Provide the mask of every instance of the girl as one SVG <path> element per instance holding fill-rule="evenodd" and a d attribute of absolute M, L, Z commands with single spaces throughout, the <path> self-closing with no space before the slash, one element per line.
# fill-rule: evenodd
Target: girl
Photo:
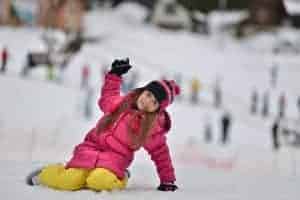
<path fill-rule="evenodd" d="M 32 185 L 41 184 L 53 188 L 64 190 L 77 190 L 83 188 L 89 188 L 96 191 L 118 189 L 125 189 L 129 175 L 127 169 L 133 160 L 134 156 L 134 152 L 143 147 L 150 155 L 155 164 L 160 180 L 160 184 L 157 189 L 163 191 L 174 191 L 178 188 L 174 183 L 176 179 L 166 139 L 166 134 L 171 127 L 171 123 L 169 115 L 165 110 L 167 106 L 173 102 L 175 96 L 179 94 L 180 90 L 179 86 L 173 81 L 161 80 L 163 81 L 153 81 L 141 88 L 135 89 L 125 96 L 120 96 L 120 88 L 123 74 L 127 73 L 131 66 L 128 59 L 124 60 L 115 60 L 112 64 L 111 70 L 106 74 L 100 97 L 98 104 L 104 115 L 99 121 L 94 128 L 89 131 L 83 142 L 75 147 L 71 160 L 64 166 L 60 164 L 51 165 L 34 172 L 27 177 L 27 184 Z"/>

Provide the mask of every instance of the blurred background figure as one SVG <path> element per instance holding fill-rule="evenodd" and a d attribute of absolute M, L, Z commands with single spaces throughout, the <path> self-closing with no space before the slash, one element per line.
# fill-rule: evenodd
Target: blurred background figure
<path fill-rule="evenodd" d="M 193 104 L 198 104 L 199 102 L 199 93 L 200 89 L 201 85 L 200 87 L 200 82 L 198 78 L 193 78 L 190 83 L 190 92 L 191 90 L 190 98 L 190 102 Z"/>
<path fill-rule="evenodd" d="M 53 63 L 49 63 L 46 68 L 47 69 L 46 72 L 47 70 L 46 75 L 46 79 L 50 81 L 54 80 L 55 79 L 54 64 Z"/>
<path fill-rule="evenodd" d="M 5 45 L 1 52 L 1 67 L 0 71 L 1 73 L 5 73 L 6 71 L 9 54 L 8 56 L 8 50 L 6 46 Z"/>
<path fill-rule="evenodd" d="M 272 147 L 274 151 L 278 151 L 280 146 L 279 141 L 279 130 L 280 118 L 276 118 L 273 123 L 271 129 L 272 146 Z"/>
<path fill-rule="evenodd" d="M 215 108 L 220 108 L 222 105 L 222 91 L 220 83 L 220 78 L 217 78 L 215 82 L 213 90 L 214 96 L 214 104 Z"/>
<path fill-rule="evenodd" d="M 297 101 L 298 113 L 299 111 L 299 118 L 300 116 L 300 96 L 298 96 Z"/>
<path fill-rule="evenodd" d="M 252 114 L 256 114 L 258 110 L 258 93 L 256 88 L 255 87 L 251 93 L 251 98 L 250 109 L 250 113 Z"/>
<path fill-rule="evenodd" d="M 269 114 L 270 99 L 268 90 L 266 90 L 263 95 L 262 104 L 262 108 L 261 112 L 263 117 L 267 117 Z"/>
<path fill-rule="evenodd" d="M 208 118 L 205 120 L 204 129 L 204 139 L 205 143 L 211 143 L 213 138 L 212 127 L 211 123 L 210 118 Z"/>
<path fill-rule="evenodd" d="M 85 93 L 84 96 L 85 94 L 84 101 L 84 115 L 85 119 L 90 120 L 92 118 L 93 114 L 93 109 L 92 109 L 94 105 L 93 106 L 93 101 L 94 89 L 92 87 L 88 86 L 87 87 L 84 93 Z"/>
<path fill-rule="evenodd" d="M 30 71 L 39 67 L 48 67 L 51 65 L 53 65 L 52 61 L 50 60 L 50 56 L 48 52 L 27 52 L 25 62 L 23 68 L 21 72 L 21 75 L 25 77 L 26 76 L 27 76 Z M 49 71 L 49 68 L 48 69 Z"/>
<path fill-rule="evenodd" d="M 278 116 L 281 118 L 285 117 L 286 105 L 286 96 L 284 92 L 282 92 L 279 97 L 278 106 Z"/>
<path fill-rule="evenodd" d="M 80 85 L 81 89 L 87 88 L 89 84 L 90 73 L 90 69 L 88 64 L 84 64 L 86 65 L 83 65 L 81 72 L 81 83 Z"/>
<path fill-rule="evenodd" d="M 278 71 L 279 69 L 277 64 L 275 62 L 270 69 L 270 82 L 272 87 L 275 88 L 277 84 L 278 78 Z"/>
<path fill-rule="evenodd" d="M 100 77 L 101 81 L 104 81 L 105 77 L 106 72 L 107 74 L 109 64 L 105 63 L 102 63 L 100 66 Z"/>
<path fill-rule="evenodd" d="M 177 73 L 174 75 L 174 79 L 177 84 L 182 87 L 182 81 L 183 83 L 182 78 L 182 74 L 181 73 Z M 176 101 L 181 101 L 183 97 L 183 94 L 179 94 L 176 99 Z"/>
<path fill-rule="evenodd" d="M 224 145 L 228 143 L 230 139 L 230 130 L 232 122 L 232 118 L 230 113 L 227 110 L 221 117 L 221 136 L 220 138 L 221 144 L 225 144 Z"/>
<path fill-rule="evenodd" d="M 66 69 L 68 65 L 70 60 L 70 56 L 65 56 L 62 61 L 59 65 L 58 69 L 57 82 L 62 83 L 63 83 L 64 79 L 64 74 Z"/>

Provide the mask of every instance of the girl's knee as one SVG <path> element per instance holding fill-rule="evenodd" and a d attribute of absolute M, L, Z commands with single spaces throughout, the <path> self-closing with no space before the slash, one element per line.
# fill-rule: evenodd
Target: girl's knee
<path fill-rule="evenodd" d="M 104 190 L 123 189 L 126 187 L 127 181 L 128 180 L 121 180 L 112 172 L 106 169 L 102 168 L 97 168 L 90 172 L 90 173 L 86 180 L 86 186 L 91 189 L 98 191 Z"/>
<path fill-rule="evenodd" d="M 70 169 L 66 169 L 63 173 L 62 172 L 58 178 L 59 185 L 59 189 L 70 190 L 76 190 L 85 187 L 86 181 L 89 171 L 85 169 L 72 168 L 68 168 Z"/>

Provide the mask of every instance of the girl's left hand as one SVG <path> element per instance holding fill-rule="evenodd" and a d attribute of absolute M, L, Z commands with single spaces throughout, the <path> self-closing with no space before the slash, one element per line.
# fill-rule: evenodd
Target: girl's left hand
<path fill-rule="evenodd" d="M 113 61 L 111 68 L 111 71 L 110 69 L 109 73 L 114 74 L 121 77 L 121 76 L 129 71 L 132 66 L 131 66 L 129 62 L 129 58 L 125 58 L 127 59 L 117 60 L 117 59 Z"/>
<path fill-rule="evenodd" d="M 157 189 L 161 191 L 174 191 L 178 189 L 178 187 L 173 183 L 161 183 Z"/>

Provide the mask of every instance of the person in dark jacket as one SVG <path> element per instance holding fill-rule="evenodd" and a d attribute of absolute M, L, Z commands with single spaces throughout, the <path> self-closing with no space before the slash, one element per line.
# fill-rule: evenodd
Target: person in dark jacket
<path fill-rule="evenodd" d="M 267 117 L 269 114 L 269 92 L 267 91 L 266 90 L 263 96 L 263 100 L 262 111 L 262 115 L 263 117 Z"/>
<path fill-rule="evenodd" d="M 221 143 L 223 144 L 227 144 L 229 140 L 229 128 L 230 130 L 232 120 L 229 112 L 225 112 L 221 118 Z"/>
<path fill-rule="evenodd" d="M 280 120 L 278 119 L 276 119 L 273 123 L 271 130 L 272 134 L 271 137 L 272 135 L 272 146 L 274 151 L 280 150 L 279 149 L 280 146 L 278 137 L 279 131 L 279 126 Z"/>

